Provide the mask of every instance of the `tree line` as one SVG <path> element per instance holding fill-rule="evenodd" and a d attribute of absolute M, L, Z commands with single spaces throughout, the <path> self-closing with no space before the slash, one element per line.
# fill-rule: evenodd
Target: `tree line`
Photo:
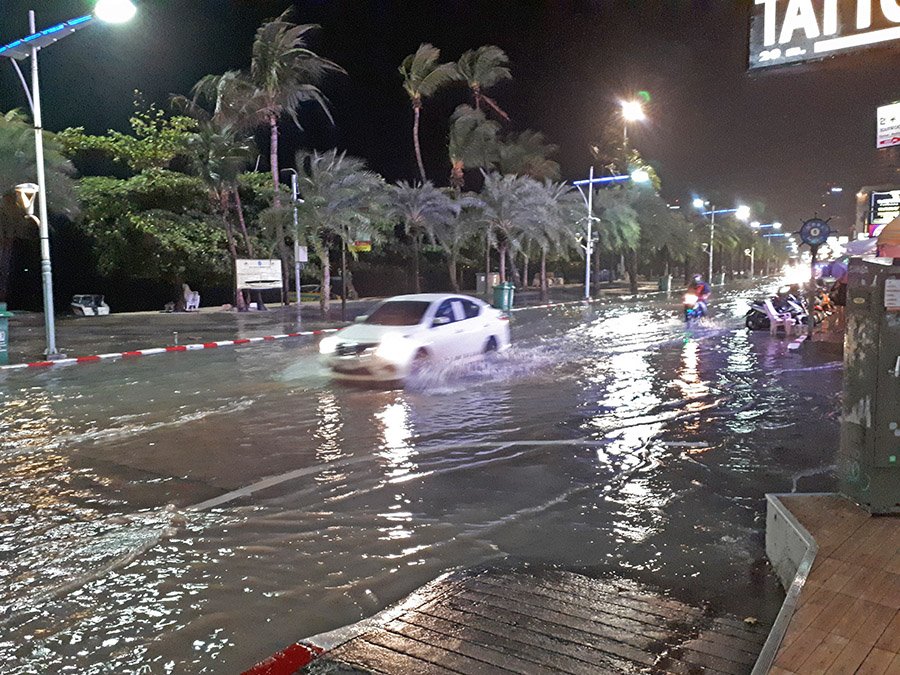
<path fill-rule="evenodd" d="M 164 107 L 136 98 L 130 133 L 87 134 L 82 127 L 45 135 L 50 210 L 69 218 L 89 241 L 98 271 L 111 278 L 153 279 L 180 288 L 181 283 L 234 285 L 234 263 L 239 258 L 280 257 L 287 290 L 295 239 L 316 256 L 306 273 L 317 275 L 323 290 L 330 288 L 335 257 L 357 259 L 355 241 L 372 241 L 385 263 L 411 271 L 411 291 L 423 291 L 422 267 L 442 260 L 444 285 L 460 290 L 460 268 L 499 269 L 501 280 L 527 286 L 534 270 L 544 297 L 548 294 L 549 266 L 572 265 L 583 259 L 588 216 L 582 194 L 561 180 L 556 147 L 538 130 L 511 131 L 512 120 L 490 93 L 497 84 L 513 78 L 507 54 L 490 44 L 469 50 L 454 62 L 442 62 L 440 49 L 425 43 L 400 63 L 398 80 L 408 94 L 412 112 L 411 131 L 418 176 L 390 185 L 360 159 L 339 151 L 300 150 L 291 168 L 278 164 L 282 124 L 302 126 L 305 112 L 315 105 L 331 120 L 331 107 L 322 89 L 328 77 L 347 75 L 341 66 L 311 50 L 310 39 L 318 26 L 293 23 L 289 10 L 258 28 L 248 68 L 203 77 L 187 96 L 173 96 Z M 601 150 L 603 170 L 623 175 L 641 167 L 652 175 L 649 185 L 626 183 L 594 190 L 592 217 L 596 239 L 594 267 L 623 265 L 635 290 L 639 273 L 687 273 L 703 254 L 706 223 L 669 207 L 659 194 L 660 179 L 636 151 L 609 143 Z M 35 176 L 31 128 L 23 113 L 12 111 L 0 118 L 0 302 L 8 295 L 11 253 L 17 240 L 35 236 L 14 200 L 14 186 Z M 427 100 L 456 85 L 469 92 L 450 118 L 445 176 L 427 177 L 419 140 Z M 717 226 L 717 257 L 734 268 L 743 268 L 743 248 L 756 245 L 760 260 L 784 255 L 752 235 L 747 226 L 725 218 Z M 282 171 L 296 171 L 301 201 L 293 204 Z M 234 288 L 234 307 L 244 310 L 252 298 Z M 331 294 L 321 292 L 321 307 L 327 311 Z M 266 154 L 268 171 L 256 169 Z"/>

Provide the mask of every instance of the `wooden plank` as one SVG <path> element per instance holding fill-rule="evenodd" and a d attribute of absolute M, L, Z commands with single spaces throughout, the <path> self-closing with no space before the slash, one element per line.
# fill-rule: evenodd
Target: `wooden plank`
<path fill-rule="evenodd" d="M 849 643 L 848 639 L 835 635 L 826 635 L 822 640 L 801 664 L 801 672 L 814 673 L 825 673 L 841 652 Z"/>
<path fill-rule="evenodd" d="M 518 605 L 508 602 L 485 602 L 480 596 L 462 595 L 451 600 L 450 606 L 462 609 L 468 608 L 473 613 L 485 613 L 492 617 L 499 617 L 511 624 L 525 627 L 536 632 L 540 632 L 558 639 L 593 647 L 624 659 L 647 665 L 653 665 L 655 658 L 652 654 L 632 644 L 619 641 L 616 637 L 626 637 L 610 629 L 603 634 L 595 630 L 582 630 L 583 624 L 574 626 L 564 615 L 550 611 L 541 617 L 534 616 L 517 611 Z M 653 642 L 638 642 L 645 647 L 651 647 Z"/>
<path fill-rule="evenodd" d="M 402 621 L 436 631 L 448 636 L 456 635 L 462 640 L 485 646 L 495 645 L 507 655 L 511 649 L 521 659 L 533 662 L 544 667 L 552 667 L 558 672 L 573 674 L 589 674 L 597 672 L 598 667 L 621 668 L 626 662 L 615 663 L 607 659 L 591 659 L 588 650 L 580 649 L 579 658 L 558 649 L 556 642 L 542 635 L 529 632 L 519 631 L 508 633 L 504 642 L 499 643 L 495 633 L 482 630 L 485 626 L 479 621 L 475 626 L 456 622 L 460 620 L 465 621 L 465 615 L 452 614 L 454 620 L 419 612 L 413 612 L 403 616 Z"/>
<path fill-rule="evenodd" d="M 856 672 L 856 675 L 885 675 L 892 662 L 895 657 L 894 653 L 876 648 L 871 650 Z"/>
<path fill-rule="evenodd" d="M 363 670 L 363 672 L 390 675 L 401 673 L 408 675 L 451 675 L 455 672 L 433 663 L 425 661 L 358 639 L 330 652 L 325 656 L 313 662 L 307 669 L 309 673 L 330 673 L 332 664 L 345 665 Z"/>
<path fill-rule="evenodd" d="M 844 675 L 848 673 L 855 673 L 867 657 L 872 648 L 872 645 L 850 640 L 826 672 L 826 675 Z"/>
<path fill-rule="evenodd" d="M 529 637 L 535 647 L 553 654 L 562 655 L 571 659 L 583 661 L 593 667 L 610 669 L 616 672 L 626 672 L 635 664 L 602 652 L 594 645 L 587 645 L 561 639 L 557 636 L 552 637 L 540 632 L 528 631 Z M 454 621 L 470 622 L 482 630 L 494 636 L 508 634 L 512 631 L 525 632 L 528 626 L 514 625 L 500 621 L 490 613 L 482 614 L 475 612 L 462 611 L 445 606 L 427 607 L 427 616 Z"/>
<path fill-rule="evenodd" d="M 378 630 L 367 634 L 361 639 L 366 643 L 390 650 L 395 653 L 450 670 L 457 673 L 463 673 L 467 675 L 490 675 L 494 673 L 505 673 L 518 672 L 503 667 L 490 664 L 452 650 L 444 646 L 420 641 L 410 637 L 385 630 Z M 389 672 L 405 673 L 405 671 L 398 669 Z"/>

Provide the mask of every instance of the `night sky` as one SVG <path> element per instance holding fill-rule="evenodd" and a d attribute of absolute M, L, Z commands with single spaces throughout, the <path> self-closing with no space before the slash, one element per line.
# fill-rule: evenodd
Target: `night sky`
<path fill-rule="evenodd" d="M 889 151 L 875 151 L 875 107 L 900 98 L 900 48 L 895 46 L 836 57 L 826 62 L 751 75 L 746 72 L 749 1 L 607 0 L 307 0 L 295 3 L 297 22 L 322 24 L 312 48 L 344 66 L 350 75 L 332 77 L 323 87 L 334 105 L 335 128 L 313 109 L 303 116 L 306 132 L 286 132 L 285 159 L 301 145 L 324 149 L 335 145 L 365 159 L 389 180 L 416 178 L 410 131 L 411 111 L 397 71 L 400 61 L 422 42 L 433 42 L 448 60 L 482 44 L 497 44 L 509 53 L 515 79 L 492 92 L 511 117 L 510 130 L 537 128 L 562 147 L 558 158 L 567 180 L 585 176 L 591 161 L 590 146 L 617 112 L 617 101 L 641 89 L 651 92 L 650 122 L 631 131 L 634 144 L 660 171 L 666 198 L 687 200 L 696 192 L 728 207 L 740 200 L 760 200 L 768 206 L 758 219 L 781 220 L 793 228 L 816 211 L 844 231 L 853 219 L 853 195 L 861 185 L 900 181 Z M 41 65 L 46 127 L 51 130 L 78 125 L 94 132 L 125 128 L 136 88 L 147 100 L 165 103 L 170 93 L 185 93 L 202 76 L 248 65 L 253 33 L 263 19 L 277 15 L 290 4 L 284 0 L 143 0 L 137 20 L 123 27 L 92 26 L 43 51 Z M 467 97 L 461 86 L 426 102 L 422 134 L 426 164 L 431 178 L 446 185 L 449 166 L 446 156 L 447 117 Z M 5 43 L 27 34 L 27 8 L 37 8 L 39 29 L 89 11 L 93 3 L 85 0 L 3 0 L 0 40 Z M 10 65 L 0 67 L 0 110 L 26 105 Z M 822 197 L 830 183 L 845 187 L 844 197 Z"/>

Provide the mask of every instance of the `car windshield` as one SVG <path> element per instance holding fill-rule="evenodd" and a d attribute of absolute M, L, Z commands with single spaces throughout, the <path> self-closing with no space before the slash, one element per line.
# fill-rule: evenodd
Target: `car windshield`
<path fill-rule="evenodd" d="M 381 304 L 369 315 L 365 322 L 369 324 L 397 326 L 411 326 L 420 323 L 430 304 L 426 301 L 389 301 Z"/>

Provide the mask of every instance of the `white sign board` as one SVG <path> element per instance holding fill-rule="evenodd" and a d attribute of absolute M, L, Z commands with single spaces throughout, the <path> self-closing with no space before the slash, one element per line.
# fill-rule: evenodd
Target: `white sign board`
<path fill-rule="evenodd" d="M 751 17 L 749 68 L 754 69 L 803 62 L 879 45 L 896 45 L 900 40 L 900 0 L 752 0 Z"/>
<path fill-rule="evenodd" d="M 886 148 L 900 145 L 900 102 L 899 102 L 877 108 L 877 148 Z"/>
<path fill-rule="evenodd" d="M 308 250 L 307 246 L 297 246 L 295 251 L 296 257 L 296 262 L 301 263 L 308 263 Z"/>
<path fill-rule="evenodd" d="M 237 288 L 244 289 L 264 290 L 269 289 L 279 289 L 283 287 L 282 278 L 281 261 L 277 259 L 263 259 L 259 260 L 251 259 L 237 259 L 236 266 Z"/>
<path fill-rule="evenodd" d="M 900 279 L 887 279 L 885 283 L 885 291 L 884 300 L 885 308 L 890 311 L 900 311 Z"/>

